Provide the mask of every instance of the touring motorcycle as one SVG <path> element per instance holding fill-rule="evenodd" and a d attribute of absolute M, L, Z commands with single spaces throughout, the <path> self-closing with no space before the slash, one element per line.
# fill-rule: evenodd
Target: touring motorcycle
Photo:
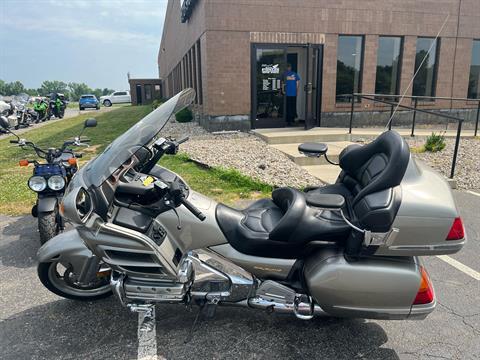
<path fill-rule="evenodd" d="M 192 190 L 181 176 L 157 164 L 163 155 L 175 155 L 186 138 L 176 140 L 159 134 L 172 114 L 189 105 L 196 95 L 192 89 L 186 89 L 149 114 L 110 144 L 101 154 L 77 172 L 67 189 L 61 207 L 63 216 L 76 225 L 75 229 L 58 235 L 42 246 L 38 253 L 38 274 L 41 281 L 49 290 L 66 298 L 81 300 L 96 300 L 114 293 L 122 303 L 131 309 L 151 314 L 155 303 L 197 304 L 212 315 L 219 304 L 260 309 L 270 312 L 290 313 L 301 319 L 310 319 L 316 315 L 386 319 L 423 319 L 435 309 L 436 301 L 433 285 L 419 256 L 456 253 L 464 246 L 466 237 L 449 185 L 440 175 L 411 157 L 408 146 L 396 131 L 386 131 L 368 145 L 349 145 L 340 155 L 341 174 L 335 184 L 301 191 L 287 187 L 275 189 L 270 198 L 258 200 L 244 209 L 236 209 L 216 202 Z M 328 150 L 325 144 L 306 144 L 300 146 L 300 151 L 309 156 L 323 156 Z"/>
<path fill-rule="evenodd" d="M 87 119 L 80 135 L 71 140 L 65 141 L 61 147 L 44 149 L 32 142 L 18 137 L 15 133 L 8 128 L 8 120 L 2 116 L 0 120 L 0 127 L 17 137 L 16 140 L 10 140 L 10 143 L 17 145 L 23 149 L 30 148 L 34 150 L 35 154 L 45 162 L 41 163 L 36 160 L 31 160 L 23 159 L 19 161 L 19 166 L 27 166 L 34 163 L 33 174 L 28 181 L 28 187 L 37 194 L 37 200 L 31 211 L 33 217 L 38 218 L 38 226 L 40 237 L 40 242 L 43 244 L 51 238 L 64 230 L 65 226 L 64 219 L 60 216 L 58 208 L 66 187 L 78 169 L 77 159 L 82 157 L 82 153 L 75 153 L 71 147 L 86 146 L 89 139 L 82 138 L 83 131 L 89 127 L 95 127 L 97 123 L 95 119 Z"/>

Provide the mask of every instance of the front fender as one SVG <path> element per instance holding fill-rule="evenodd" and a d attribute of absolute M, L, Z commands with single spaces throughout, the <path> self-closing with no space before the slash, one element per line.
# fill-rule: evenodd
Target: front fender
<path fill-rule="evenodd" d="M 75 273 L 79 274 L 81 272 L 86 261 L 94 255 L 92 253 L 84 244 L 76 229 L 75 229 L 61 233 L 45 243 L 37 252 L 37 258 L 40 263 L 46 262 L 59 261 L 63 266 L 71 265 Z"/>
<path fill-rule="evenodd" d="M 38 213 L 42 212 L 50 212 L 54 211 L 57 205 L 57 197 L 43 197 L 38 199 L 37 208 Z"/>

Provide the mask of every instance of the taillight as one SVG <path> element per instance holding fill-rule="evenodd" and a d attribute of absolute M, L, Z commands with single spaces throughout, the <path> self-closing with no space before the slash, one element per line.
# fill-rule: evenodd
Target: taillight
<path fill-rule="evenodd" d="M 427 273 L 423 266 L 420 266 L 421 278 L 420 286 L 414 301 L 413 304 L 414 305 L 428 304 L 434 301 L 435 297 L 433 286 Z"/>
<path fill-rule="evenodd" d="M 446 240 L 459 240 L 464 238 L 465 236 L 463 223 L 460 217 L 456 217 L 454 221 L 448 234 Z"/>

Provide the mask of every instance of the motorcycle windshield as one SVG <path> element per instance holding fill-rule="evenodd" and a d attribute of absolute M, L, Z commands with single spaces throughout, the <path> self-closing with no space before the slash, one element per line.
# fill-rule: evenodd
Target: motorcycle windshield
<path fill-rule="evenodd" d="M 96 187 L 100 186 L 110 175 L 137 152 L 141 148 L 148 145 L 154 140 L 173 114 L 181 110 L 191 104 L 195 97 L 195 91 L 192 89 L 185 89 L 150 113 L 124 133 L 113 141 L 100 155 L 88 163 L 85 169 L 85 174 L 84 178 L 88 186 L 92 185 Z"/>

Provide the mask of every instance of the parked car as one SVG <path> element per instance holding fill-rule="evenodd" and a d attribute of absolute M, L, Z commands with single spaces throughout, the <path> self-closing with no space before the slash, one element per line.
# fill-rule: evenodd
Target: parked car
<path fill-rule="evenodd" d="M 98 110 L 100 109 L 100 103 L 98 99 L 97 99 L 95 95 L 88 94 L 86 95 L 82 95 L 79 100 L 79 109 L 80 111 L 85 109 L 86 108 L 94 108 Z"/>
<path fill-rule="evenodd" d="M 113 104 L 122 103 L 130 103 L 131 101 L 130 91 L 116 91 L 109 95 L 100 97 L 100 101 L 104 106 L 109 107 Z"/>

